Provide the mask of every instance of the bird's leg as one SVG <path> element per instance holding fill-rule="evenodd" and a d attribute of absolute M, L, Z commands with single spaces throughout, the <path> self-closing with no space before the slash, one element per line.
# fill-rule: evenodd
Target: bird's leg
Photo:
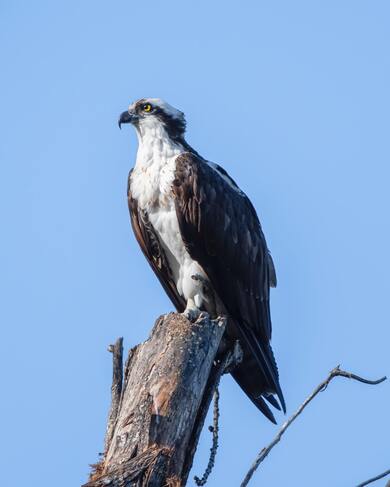
<path fill-rule="evenodd" d="M 200 294 L 202 296 L 202 300 L 207 303 L 207 308 L 206 306 L 208 312 L 213 319 L 215 317 L 217 313 L 216 314 L 215 296 L 210 284 L 209 280 L 204 276 L 198 273 L 191 275 L 191 279 L 198 283 L 201 291 Z"/>
<path fill-rule="evenodd" d="M 186 308 L 183 313 L 189 321 L 194 322 L 207 316 L 210 314 L 212 317 L 216 315 L 214 294 L 206 277 L 199 273 L 190 274 L 190 277 L 194 284 L 190 294 L 187 299 Z"/>
<path fill-rule="evenodd" d="M 201 313 L 200 309 L 197 307 L 193 298 L 189 298 L 187 301 L 186 307 L 183 313 L 183 314 L 189 321 L 193 323 L 196 322 L 199 317 L 200 317 Z"/>

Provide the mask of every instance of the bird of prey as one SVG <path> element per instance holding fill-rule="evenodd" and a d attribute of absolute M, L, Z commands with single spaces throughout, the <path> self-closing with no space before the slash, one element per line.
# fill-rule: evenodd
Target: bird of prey
<path fill-rule="evenodd" d="M 128 180 L 128 199 L 132 228 L 143 253 L 175 307 L 194 322 L 202 310 L 213 316 L 224 315 L 229 318 L 225 337 L 233 343 L 238 339 L 243 352 L 243 360 L 231 373 L 246 394 L 268 419 L 275 423 L 275 418 L 267 402 L 276 408 L 285 410 L 285 403 L 279 383 L 277 366 L 271 347 L 270 287 L 276 287 L 275 270 L 257 214 L 249 199 L 222 167 L 203 158 L 185 140 L 186 121 L 183 113 L 162 100 L 155 98 L 143 98 L 132 104 L 119 116 L 119 126 L 129 122 L 135 127 L 139 143 L 135 166 L 130 172 Z"/>

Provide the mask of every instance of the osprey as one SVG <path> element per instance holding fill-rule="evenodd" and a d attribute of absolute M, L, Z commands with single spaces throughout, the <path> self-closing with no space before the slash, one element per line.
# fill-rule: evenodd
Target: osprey
<path fill-rule="evenodd" d="M 135 166 L 130 172 L 128 180 L 128 201 L 133 232 L 146 258 L 175 307 L 192 321 L 196 320 L 202 310 L 214 315 L 228 316 L 226 339 L 232 343 L 238 339 L 243 351 L 243 360 L 231 373 L 245 393 L 267 418 L 275 422 L 274 415 L 265 401 L 280 410 L 275 394 L 285 412 L 285 403 L 279 383 L 277 365 L 270 345 L 271 325 L 269 298 L 270 288 L 276 286 L 275 270 L 256 211 L 247 197 L 223 168 L 201 157 L 184 139 L 186 124 L 184 114 L 160 99 L 148 98 L 133 103 L 119 118 L 119 126 L 129 122 L 135 127 L 139 144 Z"/>

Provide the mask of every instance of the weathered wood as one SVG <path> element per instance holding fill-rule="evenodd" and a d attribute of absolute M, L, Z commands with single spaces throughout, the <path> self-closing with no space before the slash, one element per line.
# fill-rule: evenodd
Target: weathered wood
<path fill-rule="evenodd" d="M 105 453 L 101 462 L 96 465 L 89 482 L 83 487 L 161 487 L 166 486 L 179 487 L 185 486 L 201 431 L 213 393 L 225 368 L 230 353 L 217 357 L 226 323 L 224 319 L 212 320 L 205 314 L 195 323 L 189 322 L 183 315 L 172 313 L 158 318 L 148 340 L 131 350 L 125 366 L 123 385 L 117 369 L 122 362 L 121 341 L 112 347 L 114 366 L 111 409 L 107 427 Z"/>
<path fill-rule="evenodd" d="M 123 338 L 119 337 L 114 345 L 110 345 L 108 349 L 113 355 L 113 375 L 111 391 L 111 406 L 107 423 L 105 442 L 105 454 L 106 454 L 110 445 L 116 424 L 121 398 L 123 379 Z"/>

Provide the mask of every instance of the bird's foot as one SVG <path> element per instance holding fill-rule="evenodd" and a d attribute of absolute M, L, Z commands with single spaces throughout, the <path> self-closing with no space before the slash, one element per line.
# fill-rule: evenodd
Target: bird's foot
<path fill-rule="evenodd" d="M 192 323 L 194 323 L 203 319 L 204 319 L 210 315 L 206 312 L 200 310 L 196 305 L 193 299 L 188 299 L 186 308 L 182 314 Z"/>
<path fill-rule="evenodd" d="M 192 323 L 195 323 L 198 319 L 199 318 L 201 313 L 199 309 L 197 308 L 193 308 L 187 307 L 182 314 Z"/>
<path fill-rule="evenodd" d="M 200 309 L 195 306 L 188 306 L 187 304 L 187 308 L 182 313 L 187 319 L 189 321 L 192 323 L 197 323 L 197 322 L 209 317 L 210 315 L 206 312 L 208 311 L 201 311 Z"/>

